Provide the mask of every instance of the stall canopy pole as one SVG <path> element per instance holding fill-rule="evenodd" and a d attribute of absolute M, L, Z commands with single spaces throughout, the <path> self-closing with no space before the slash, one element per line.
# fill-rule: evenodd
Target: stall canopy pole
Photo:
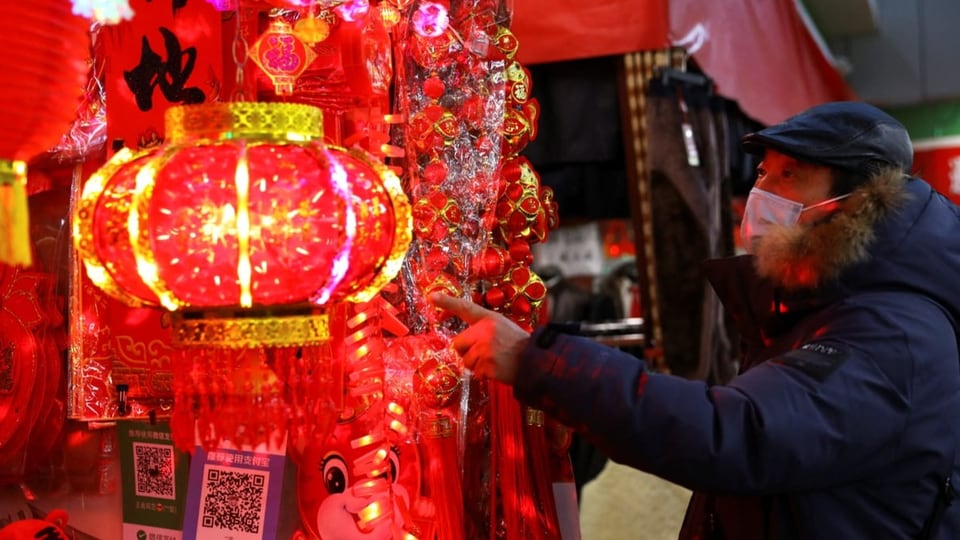
<path fill-rule="evenodd" d="M 658 67 L 677 66 L 684 57 L 683 50 L 662 49 L 654 51 L 635 52 L 624 55 L 618 67 L 618 85 L 620 97 L 621 120 L 624 139 L 627 174 L 632 218 L 635 234 L 640 295 L 644 325 L 644 335 L 648 337 L 646 356 L 656 370 L 664 372 L 668 371 L 662 352 L 662 329 L 657 291 L 651 189 L 647 166 L 647 136 L 646 115 L 648 83 Z"/>

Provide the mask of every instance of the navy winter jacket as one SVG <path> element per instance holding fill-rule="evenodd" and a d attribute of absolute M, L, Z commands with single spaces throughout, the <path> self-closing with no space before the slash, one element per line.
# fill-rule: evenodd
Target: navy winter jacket
<path fill-rule="evenodd" d="M 783 271 L 802 278 L 804 263 L 830 277 L 811 288 L 787 287 L 757 275 L 751 255 L 707 263 L 707 274 L 736 323 L 747 352 L 739 375 L 727 384 L 710 387 L 703 382 L 650 372 L 643 361 L 585 338 L 539 329 L 524 352 L 515 384 L 515 396 L 580 431 L 611 458 L 694 490 L 680 538 L 771 539 L 921 539 L 943 491 L 951 496 L 960 482 L 960 361 L 952 318 L 960 318 L 960 211 L 920 179 L 880 178 L 859 193 L 854 212 L 805 234 L 799 241 L 836 244 L 827 258 L 813 261 L 787 260 Z M 960 539 L 960 501 L 947 506 L 931 538 Z"/>

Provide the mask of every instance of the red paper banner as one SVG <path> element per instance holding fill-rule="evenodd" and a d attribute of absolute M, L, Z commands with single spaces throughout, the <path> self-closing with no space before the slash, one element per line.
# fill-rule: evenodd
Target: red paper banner
<path fill-rule="evenodd" d="M 162 142 L 164 130 L 164 112 L 173 105 L 219 101 L 223 87 L 223 54 L 221 15 L 205 0 L 187 0 L 179 2 L 152 2 L 148 0 L 132 0 L 130 4 L 136 15 L 131 21 L 103 28 L 105 54 L 108 59 L 104 73 L 107 108 L 108 146 L 115 150 L 118 144 L 134 149 L 153 146 Z"/>

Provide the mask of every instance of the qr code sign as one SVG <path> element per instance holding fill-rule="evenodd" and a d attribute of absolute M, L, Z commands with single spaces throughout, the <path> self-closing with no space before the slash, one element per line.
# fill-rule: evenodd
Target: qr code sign
<path fill-rule="evenodd" d="M 151 497 L 172 500 L 176 499 L 174 465 L 174 449 L 172 445 L 168 445 L 133 442 L 135 478 L 135 492 L 137 496 Z"/>
<path fill-rule="evenodd" d="M 207 465 L 204 469 L 204 481 L 201 493 L 201 508 L 200 527 L 206 529 L 216 529 L 233 533 L 231 537 L 235 540 L 241 540 L 245 538 L 258 539 L 263 528 L 266 503 L 266 489 L 270 473 L 217 467 Z"/>

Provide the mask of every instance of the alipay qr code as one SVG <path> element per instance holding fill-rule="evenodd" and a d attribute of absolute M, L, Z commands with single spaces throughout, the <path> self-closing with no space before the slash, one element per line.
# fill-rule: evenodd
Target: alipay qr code
<path fill-rule="evenodd" d="M 176 499 L 174 465 L 174 449 L 172 445 L 167 445 L 133 442 L 135 478 L 135 492 L 137 496 L 151 497 L 172 500 Z"/>
<path fill-rule="evenodd" d="M 266 496 L 269 473 L 217 467 L 207 465 L 204 470 L 204 479 L 201 496 L 200 528 L 230 531 L 234 540 L 242 540 L 246 538 L 259 538 L 263 528 L 266 505 Z"/>

